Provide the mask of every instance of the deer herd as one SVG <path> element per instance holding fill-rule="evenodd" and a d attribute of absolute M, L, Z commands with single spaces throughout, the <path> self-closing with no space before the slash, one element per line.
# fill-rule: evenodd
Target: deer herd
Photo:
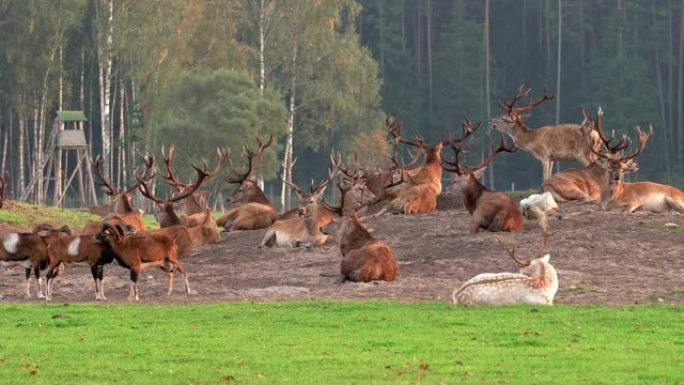
<path fill-rule="evenodd" d="M 186 294 L 193 293 L 182 261 L 192 256 L 198 246 L 220 242 L 220 227 L 229 232 L 266 229 L 258 248 L 285 247 L 315 247 L 337 241 L 341 255 L 340 276 L 342 281 L 395 281 L 399 267 L 390 244 L 375 237 L 363 224 L 365 218 L 389 214 L 413 214 L 435 212 L 442 189 L 442 171 L 453 173 L 453 182 L 470 217 L 469 231 L 522 231 L 526 218 L 538 218 L 543 243 L 538 256 L 528 261 L 516 257 L 515 246 L 506 251 L 521 268 L 519 273 L 480 274 L 464 283 L 452 293 L 453 303 L 467 305 L 552 304 L 559 285 L 557 273 L 544 252 L 551 236 L 547 216 L 559 208 L 555 201 L 591 201 L 603 209 L 621 208 L 629 212 L 644 210 L 656 213 L 671 211 L 684 213 L 684 192 L 671 186 L 649 182 L 624 182 L 624 175 L 638 170 L 636 159 L 653 135 L 652 127 L 647 132 L 635 126 L 636 146 L 627 135 L 619 139 L 604 132 L 602 108 L 593 116 L 585 112 L 582 123 L 528 128 L 525 117 L 536 107 L 553 97 L 545 89 L 542 97 L 536 101 L 521 87 L 510 102 L 502 101 L 503 115 L 489 121 L 492 132 L 498 132 L 498 141 L 477 164 L 466 163 L 472 140 L 481 126 L 464 118 L 460 136 L 449 134 L 443 140 L 429 144 L 422 139 L 404 137 L 396 120 L 387 117 L 386 128 L 394 143 L 413 147 L 417 154 L 411 163 L 403 164 L 392 155 L 386 168 L 373 170 L 361 169 L 351 170 L 343 165 L 339 154 L 332 153 L 327 177 L 305 190 L 293 183 L 285 182 L 299 197 L 297 209 L 279 214 L 255 180 L 256 169 L 274 139 L 272 134 L 266 142 L 257 136 L 255 149 L 245 149 L 246 170 L 240 174 L 233 166 L 224 181 L 237 186 L 227 200 L 233 207 L 215 221 L 213 212 L 207 205 L 200 187 L 223 171 L 230 152 L 219 148 L 215 167 L 193 165 L 196 180 L 186 183 L 177 178 L 173 165 L 174 147 L 162 151 L 165 173 L 162 180 L 171 187 L 168 197 L 160 198 L 155 194 L 156 161 L 151 155 L 143 157 L 144 169 L 136 172 L 134 185 L 117 188 L 105 177 L 102 157 L 94 159 L 94 171 L 104 191 L 113 201 L 110 212 L 100 220 L 86 225 L 79 233 L 67 227 L 56 228 L 47 224 L 38 225 L 32 232 L 0 234 L 0 266 L 22 265 L 25 269 L 26 295 L 30 296 L 31 274 L 36 277 L 38 298 L 52 299 L 54 279 L 71 263 L 87 263 L 91 270 L 96 300 L 105 300 L 103 266 L 115 261 L 130 272 L 129 299 L 139 299 L 138 277 L 144 269 L 155 267 L 162 269 L 168 277 L 167 295 L 172 294 L 175 269 L 183 276 Z M 517 203 L 506 193 L 489 190 L 481 181 L 484 170 L 502 153 L 514 153 L 519 147 L 542 162 L 543 176 L 540 192 Z M 136 190 L 156 206 L 155 215 L 160 228 L 149 232 L 142 220 L 142 211 L 133 208 L 132 195 Z M 580 161 L 583 167 L 552 173 L 554 161 Z M 0 209 L 8 182 L 8 174 L 0 176 Z M 326 201 L 326 189 L 339 198 L 337 206 Z M 46 286 L 39 275 L 46 269 Z M 182 201 L 185 213 L 175 211 Z M 518 105 L 524 98 L 530 100 L 523 106 Z"/>

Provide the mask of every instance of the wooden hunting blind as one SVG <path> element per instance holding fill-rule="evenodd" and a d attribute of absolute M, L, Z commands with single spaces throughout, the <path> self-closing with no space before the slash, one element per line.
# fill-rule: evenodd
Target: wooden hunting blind
<path fill-rule="evenodd" d="M 81 111 L 58 111 L 57 113 L 56 122 L 64 129 L 59 132 L 57 143 L 58 148 L 63 149 L 72 149 L 85 148 L 87 145 L 85 136 L 81 124 L 87 120 L 83 112 Z"/>

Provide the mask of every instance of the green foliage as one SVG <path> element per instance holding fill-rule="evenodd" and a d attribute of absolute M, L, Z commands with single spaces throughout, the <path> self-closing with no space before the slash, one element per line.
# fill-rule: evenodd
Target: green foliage
<path fill-rule="evenodd" d="M 454 383 L 465 384 L 674 384 L 684 382 L 684 352 L 681 328 L 684 312 L 680 307 L 547 307 L 459 308 L 439 303 L 406 304 L 393 302 L 341 302 L 242 303 L 181 306 L 79 305 L 4 305 L 0 307 L 0 317 L 6 327 L 0 329 L 0 383 L 69 384 L 104 384 L 135 381 L 136 384 L 185 383 L 353 384 L 419 383 L 428 384 Z"/>
<path fill-rule="evenodd" d="M 29 204 L 18 202 L 13 202 L 11 206 L 7 205 L 0 212 L 0 221 L 18 225 L 27 229 L 31 229 L 36 225 L 42 223 L 48 223 L 57 226 L 67 225 L 73 229 L 80 229 L 90 222 L 100 219 L 99 216 L 84 212 Z"/>
<path fill-rule="evenodd" d="M 175 163 L 180 175 L 190 175 L 190 163 L 207 157 L 211 148 L 222 147 L 231 148 L 237 166 L 245 163 L 241 150 L 243 146 L 255 147 L 255 135 L 261 135 L 265 141 L 269 133 L 273 133 L 276 138 L 280 137 L 284 130 L 286 118 L 286 110 L 278 94 L 271 90 L 267 90 L 262 97 L 251 76 L 242 71 L 223 69 L 209 72 L 199 72 L 190 71 L 182 73 L 170 87 L 164 98 L 164 108 L 160 111 L 158 136 L 160 144 L 165 145 L 175 143 L 177 148 L 176 152 Z M 272 148 L 266 152 L 260 169 L 263 176 L 268 180 L 274 176 L 279 164 L 276 158 L 276 151 Z"/>

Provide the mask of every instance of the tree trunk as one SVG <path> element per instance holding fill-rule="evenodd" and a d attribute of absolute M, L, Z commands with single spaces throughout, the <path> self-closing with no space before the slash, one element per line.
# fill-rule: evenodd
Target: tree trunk
<path fill-rule="evenodd" d="M 654 66 L 656 75 L 659 97 L 661 118 L 664 123 L 666 120 L 665 102 L 663 82 L 660 66 L 660 62 L 659 53 L 656 49 L 654 60 Z M 668 183 L 671 183 L 671 173 L 669 151 L 669 140 L 668 129 L 663 130 L 664 148 L 664 158 L 666 167 L 667 179 Z"/>
<path fill-rule="evenodd" d="M 683 111 L 682 104 L 682 91 L 684 60 L 684 0 L 682 0 L 682 4 L 680 10 L 680 25 L 679 48 L 678 82 L 678 87 L 677 91 L 678 95 L 678 115 L 677 113 L 678 120 L 677 124 L 678 132 L 677 148 L 678 158 L 678 168 L 680 173 L 684 173 L 684 160 L 683 156 L 684 150 L 684 136 L 683 119 L 682 115 Z"/>
<path fill-rule="evenodd" d="M 297 32 L 299 27 L 298 23 L 299 1 L 297 1 L 293 12 L 294 18 L 292 28 L 292 58 L 291 62 L 292 68 L 292 75 L 290 89 L 289 114 L 287 126 L 285 152 L 284 154 L 282 176 L 281 204 L 284 210 L 289 208 L 291 193 L 285 182 L 292 183 L 293 151 L 293 138 L 295 122 L 296 102 L 297 72 L 298 40 L 298 36 Z"/>
<path fill-rule="evenodd" d="M 111 51 L 113 35 L 113 1 L 108 0 L 109 10 L 105 50 L 104 53 L 99 38 L 97 43 L 100 93 L 100 117 L 101 131 L 102 157 L 104 161 L 103 168 L 106 178 L 111 174 L 111 166 L 110 162 L 111 156 L 111 128 L 110 124 L 111 118 L 111 113 L 110 109 L 111 103 L 111 78 L 112 62 Z M 95 0 L 95 9 L 98 26 L 97 30 L 100 31 L 100 22 L 101 16 L 99 10 L 99 0 Z"/>
<path fill-rule="evenodd" d="M 485 97 L 487 121 L 491 121 L 490 85 L 490 38 L 489 34 L 490 30 L 490 0 L 485 0 L 483 41 L 485 76 Z M 494 165 L 490 164 L 488 168 L 489 178 L 489 183 L 491 188 L 494 188 Z"/>
<path fill-rule="evenodd" d="M 18 195 L 23 197 L 25 185 L 25 142 L 26 138 L 25 125 L 25 120 L 21 114 L 18 118 L 19 124 L 18 151 L 18 178 L 16 178 L 18 182 Z"/>
<path fill-rule="evenodd" d="M 427 0 L 427 44 L 428 66 L 428 88 L 429 96 L 428 94 L 429 106 L 429 118 L 428 116 L 429 127 L 432 127 L 433 115 L 433 79 L 432 56 L 432 11 L 431 0 Z"/>
<path fill-rule="evenodd" d="M 561 90 L 561 70 L 562 66 L 561 62 L 562 56 L 562 0 L 558 0 L 558 30 L 557 53 L 557 77 L 555 98 L 556 100 L 556 125 L 560 125 L 560 112 Z M 557 165 L 560 163 L 556 161 Z"/>
<path fill-rule="evenodd" d="M 125 140 L 125 108 L 126 104 L 125 101 L 125 86 L 124 82 L 123 77 L 121 77 L 119 86 L 120 90 L 119 125 L 119 133 L 118 140 L 119 150 L 118 169 L 120 170 L 121 180 L 123 184 L 127 184 L 126 161 L 126 148 L 127 146 Z"/>

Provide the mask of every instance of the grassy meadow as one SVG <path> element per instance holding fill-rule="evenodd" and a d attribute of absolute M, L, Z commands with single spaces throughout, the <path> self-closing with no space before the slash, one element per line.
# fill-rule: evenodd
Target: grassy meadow
<path fill-rule="evenodd" d="M 256 303 L 246 302 L 183 306 L 125 305 L 43 305 L 5 304 L 0 307 L 0 384 L 222 384 L 588 384 L 684 384 L 684 309 L 677 307 L 546 307 L 460 308 L 440 303 L 411 304 L 392 302 L 317 302 Z"/>

